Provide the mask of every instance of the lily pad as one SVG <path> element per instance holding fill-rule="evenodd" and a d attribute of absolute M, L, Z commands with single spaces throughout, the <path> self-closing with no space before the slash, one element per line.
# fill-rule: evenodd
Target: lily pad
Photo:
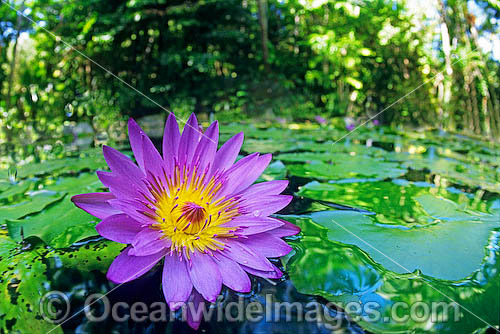
<path fill-rule="evenodd" d="M 67 196 L 72 196 L 76 194 L 94 192 L 104 187 L 103 186 L 97 177 L 96 173 L 82 173 L 77 177 L 60 177 L 54 184 L 50 184 L 45 187 L 49 190 L 64 192 L 70 194 Z"/>
<path fill-rule="evenodd" d="M 320 179 L 335 180 L 356 177 L 394 178 L 406 174 L 406 169 L 400 167 L 398 163 L 394 162 L 389 162 L 366 156 L 354 156 L 339 153 L 335 156 L 335 160 L 330 164 L 319 161 L 314 161 L 300 165 L 288 165 L 287 167 L 291 174 L 296 176 Z"/>
<path fill-rule="evenodd" d="M 324 201 L 365 210 L 376 213 L 375 220 L 382 224 L 411 226 L 418 225 L 425 225 L 435 222 L 433 218 L 426 213 L 416 198 L 423 195 L 438 195 L 459 204 L 475 210 L 487 211 L 487 202 L 471 199 L 468 194 L 459 191 L 451 192 L 444 188 L 440 188 L 424 182 L 411 182 L 397 179 L 392 181 L 354 182 L 322 183 L 315 181 L 309 183 L 301 187 L 297 195 L 320 201 Z"/>
<path fill-rule="evenodd" d="M 456 206 L 443 223 L 422 227 L 407 228 L 403 227 L 395 228 L 375 224 L 368 216 L 352 211 L 331 211 L 315 212 L 311 214 L 312 220 L 329 229 L 328 236 L 331 240 L 358 246 L 371 255 L 374 260 L 390 270 L 399 273 L 406 273 L 418 270 L 429 276 L 442 279 L 453 280 L 460 280 L 472 274 L 479 266 L 485 255 L 484 247 L 488 242 L 493 229 L 500 228 L 500 222 L 494 218 L 492 214 L 484 214 L 473 212 L 467 213 Z M 450 206 L 455 203 L 438 198 L 434 198 L 435 202 Z M 453 264 L 461 262 L 459 266 Z M 460 220 L 455 219 L 460 215 Z"/>
<path fill-rule="evenodd" d="M 40 213 L 18 220 L 7 220 L 7 227 L 10 235 L 15 241 L 20 241 L 24 238 L 35 236 L 43 240 L 46 244 L 56 248 L 66 247 L 79 240 L 92 236 L 97 235 L 95 228 L 95 218 L 82 210 L 74 206 L 67 195 L 62 202 L 47 209 Z"/>
<path fill-rule="evenodd" d="M 0 193 L 0 201 L 5 201 L 10 199 L 11 198 L 22 195 L 30 188 L 31 182 L 26 181 L 24 182 L 19 183 L 15 184 L 12 184 L 9 188 L 4 191 Z"/>
<path fill-rule="evenodd" d="M 280 161 L 275 161 L 270 164 L 264 171 L 257 181 L 257 182 L 266 181 L 277 180 L 281 180 L 285 178 L 286 174 L 286 168 L 284 164 Z"/>
<path fill-rule="evenodd" d="M 416 261 L 422 262 L 413 249 L 415 238 L 403 242 L 398 235 L 404 230 L 384 228 L 377 226 L 367 217 L 358 213 L 337 211 L 320 213 L 313 214 L 313 219 L 305 216 L 284 216 L 284 218 L 300 226 L 302 230 L 302 237 L 295 241 L 291 241 L 296 253 L 287 263 L 286 268 L 291 280 L 301 293 L 320 295 L 339 306 L 344 308 L 351 318 L 367 330 L 376 333 L 437 333 L 441 334 L 470 333 L 489 325 L 494 326 L 499 324 L 498 313 L 500 301 L 498 297 L 498 286 L 500 279 L 498 275 L 499 245 L 500 232 L 493 231 L 484 234 L 485 239 L 475 244 L 470 239 L 450 241 L 463 253 L 458 244 L 475 246 L 478 255 L 473 274 L 454 284 L 447 280 L 438 279 L 422 274 L 419 270 L 411 273 L 398 267 L 380 254 L 375 248 L 397 260 L 394 256 L 392 244 L 398 244 L 409 255 L 399 254 L 411 262 L 403 264 L 410 270 L 414 270 L 416 266 L 410 265 Z M 430 268 L 434 267 L 430 262 L 438 262 L 445 265 L 441 268 L 433 268 L 435 272 L 454 273 L 461 277 L 465 272 L 450 267 L 461 267 L 463 262 L 472 260 L 470 255 L 466 254 L 466 259 L 460 258 L 457 253 L 453 262 L 445 262 L 441 259 L 442 253 L 434 253 L 432 259 L 426 255 Z M 433 321 L 429 321 L 429 317 L 422 320 L 409 316 L 411 307 L 420 303 L 429 306 Z M 372 248 L 342 228 L 347 228 L 374 247 Z M 435 245 L 447 253 L 445 257 L 452 257 L 452 249 Z M 379 264 L 377 260 L 397 269 L 399 273 L 391 271 L 383 265 Z M 335 241 L 340 239 L 359 244 L 359 247 Z M 370 238 L 370 233 L 382 229 L 388 232 L 377 232 L 377 238 Z M 411 230 L 406 233 L 424 234 L 429 232 Z M 456 228 L 457 237 L 466 233 Z M 478 233 L 474 232 L 472 237 L 475 242 Z M 430 243 L 422 240 L 424 247 Z M 472 228 L 481 223 L 472 223 Z M 394 310 L 399 311 L 396 319 Z M 461 226 L 469 224 L 462 221 Z M 332 223 L 332 219 L 339 224 Z M 424 249 L 420 248 L 417 253 Z"/>
<path fill-rule="evenodd" d="M 17 169 L 17 176 L 20 178 L 25 178 L 31 176 L 35 176 L 47 174 L 73 172 L 77 172 L 85 170 L 96 170 L 102 168 L 106 168 L 106 164 L 102 155 L 89 155 L 91 156 L 75 157 L 71 157 L 62 159 L 45 161 L 40 163 L 33 163 L 20 166 Z"/>
<path fill-rule="evenodd" d="M 40 191 L 33 193 L 29 196 L 29 200 L 21 203 L 15 204 L 8 206 L 0 206 L 0 222 L 6 219 L 18 219 L 33 213 L 39 212 L 43 209 L 50 204 L 60 200 L 64 195 L 64 193 L 53 192 L 45 191 Z"/>
<path fill-rule="evenodd" d="M 41 317 L 39 305 L 42 296 L 48 292 L 47 278 L 45 274 L 46 266 L 41 260 L 39 252 L 44 250 L 38 249 L 26 252 L 21 250 L 19 245 L 6 236 L 0 235 L 0 271 L 2 274 L 0 278 L 0 289 L 2 298 L 0 298 L 0 332 L 11 333 L 56 333 L 62 333 L 62 329 L 56 325 L 46 321 Z"/>

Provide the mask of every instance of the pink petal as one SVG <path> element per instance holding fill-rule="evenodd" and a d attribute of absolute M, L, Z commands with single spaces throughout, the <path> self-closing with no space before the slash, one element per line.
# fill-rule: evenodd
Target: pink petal
<path fill-rule="evenodd" d="M 211 255 L 200 253 L 196 251 L 191 256 L 191 263 L 188 265 L 188 269 L 191 280 L 196 290 L 207 300 L 211 302 L 214 302 L 219 294 L 221 289 L 222 280 L 220 272 Z"/>
<path fill-rule="evenodd" d="M 141 224 L 135 220 L 131 219 L 130 217 L 125 214 L 117 214 L 110 216 L 106 217 L 103 221 L 96 225 L 96 229 L 99 234 L 104 237 L 110 240 L 117 242 L 126 244 L 130 244 L 138 233 L 142 230 Z"/>
<path fill-rule="evenodd" d="M 165 254 L 166 250 L 161 251 L 155 254 L 147 256 L 130 256 L 128 253 L 131 247 L 129 246 L 117 256 L 109 268 L 107 274 L 107 278 L 114 283 L 124 283 L 135 279 L 141 276 L 150 270 Z"/>
<path fill-rule="evenodd" d="M 180 261 L 179 257 L 167 254 L 164 259 L 164 263 L 162 279 L 163 292 L 166 300 L 171 310 L 175 310 L 182 306 L 181 304 L 185 302 L 189 298 L 192 291 L 193 285 L 187 269 L 187 263 L 184 259 Z"/>
<path fill-rule="evenodd" d="M 218 255 L 220 256 L 214 257 L 215 262 L 218 266 L 222 279 L 222 283 L 231 289 L 238 292 L 249 292 L 251 289 L 251 283 L 249 278 L 245 271 L 241 268 L 239 264 L 232 260 L 222 255 Z"/>
<path fill-rule="evenodd" d="M 98 218 L 103 219 L 109 216 L 120 213 L 120 211 L 112 207 L 108 201 L 116 198 L 112 193 L 106 192 L 100 193 L 93 193 L 81 194 L 73 196 L 71 200 L 76 206 L 90 214 Z"/>

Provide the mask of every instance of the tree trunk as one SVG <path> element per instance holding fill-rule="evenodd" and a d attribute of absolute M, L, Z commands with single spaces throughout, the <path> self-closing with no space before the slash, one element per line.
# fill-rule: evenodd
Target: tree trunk
<path fill-rule="evenodd" d="M 262 50 L 263 60 L 264 67 L 267 72 L 270 72 L 269 60 L 268 39 L 268 29 L 267 6 L 267 0 L 257 0 L 258 6 L 258 12 L 261 35 Z"/>

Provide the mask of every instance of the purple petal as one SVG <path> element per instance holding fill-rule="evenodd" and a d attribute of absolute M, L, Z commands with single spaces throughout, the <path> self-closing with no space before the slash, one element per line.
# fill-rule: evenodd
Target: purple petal
<path fill-rule="evenodd" d="M 211 255 L 203 254 L 196 251 L 191 256 L 191 262 L 188 266 L 188 269 L 191 280 L 196 290 L 207 300 L 211 302 L 214 302 L 219 294 L 221 289 L 222 280 L 220 272 Z"/>
<path fill-rule="evenodd" d="M 195 114 L 193 113 L 189 118 L 184 127 L 180 140 L 179 148 L 178 153 L 179 162 L 182 164 L 187 164 L 191 162 L 195 149 L 198 144 L 200 135 L 198 124 Z"/>
<path fill-rule="evenodd" d="M 208 127 L 201 139 L 196 149 L 195 153 L 193 157 L 193 164 L 199 159 L 199 163 L 198 167 L 200 172 L 204 173 L 207 166 L 212 163 L 216 153 L 218 143 L 219 131 L 218 127 L 218 123 L 219 122 L 215 121 Z"/>
<path fill-rule="evenodd" d="M 141 224 L 128 216 L 124 214 L 114 214 L 116 215 L 109 216 L 102 221 L 96 225 L 96 229 L 99 234 L 104 237 L 110 240 L 117 242 L 126 244 L 130 244 L 134 239 L 137 234 L 142 230 Z"/>
<path fill-rule="evenodd" d="M 199 305 L 205 302 L 203 298 L 194 288 L 193 291 L 189 301 L 190 301 L 187 310 L 187 322 L 189 326 L 195 330 L 197 330 L 199 327 L 203 317 L 203 309 L 204 305 Z"/>
<path fill-rule="evenodd" d="M 162 238 L 163 235 L 161 231 L 150 228 L 143 228 L 135 237 L 132 242 L 132 248 L 127 254 L 137 256 L 145 256 L 154 254 L 170 246 L 172 242 L 168 239 Z"/>
<path fill-rule="evenodd" d="M 149 216 L 151 213 L 152 215 L 151 209 L 147 208 L 144 204 L 142 204 L 137 201 L 130 200 L 114 199 L 109 202 L 112 207 L 128 215 L 133 219 L 139 222 L 144 226 L 153 224 L 158 222 Z M 149 213 L 146 215 L 143 213 Z"/>
<path fill-rule="evenodd" d="M 243 216 L 239 216 L 235 218 L 229 222 L 220 226 L 223 227 L 237 227 L 242 228 L 237 233 L 241 235 L 250 235 L 268 231 L 279 228 L 284 225 L 284 223 L 276 219 L 268 217 L 256 217 L 252 215 L 245 215 Z"/>
<path fill-rule="evenodd" d="M 135 279 L 141 276 L 152 268 L 165 254 L 166 250 L 161 251 L 155 254 L 147 256 L 132 256 L 127 254 L 132 246 L 129 246 L 117 256 L 109 268 L 107 274 L 107 278 L 114 283 L 124 283 Z"/>
<path fill-rule="evenodd" d="M 159 179 L 164 180 L 163 160 L 159 153 L 151 141 L 147 137 L 143 137 L 144 162 L 145 168 L 149 180 L 151 174 Z"/>
<path fill-rule="evenodd" d="M 279 238 L 267 233 L 260 233 L 253 236 L 247 239 L 240 241 L 254 251 L 259 253 L 266 257 L 280 257 L 285 255 L 289 253 L 292 249 L 286 242 Z"/>
<path fill-rule="evenodd" d="M 259 156 L 257 160 L 252 165 L 252 167 L 234 190 L 233 193 L 238 193 L 246 189 L 256 181 L 257 179 L 268 166 L 271 160 L 272 156 L 271 154 L 266 154 L 262 156 Z M 234 181 L 231 178 L 229 181 L 230 182 Z"/>
<path fill-rule="evenodd" d="M 137 180 L 143 179 L 146 175 L 139 169 L 140 168 L 131 161 L 128 157 L 116 150 L 110 147 L 105 145 L 103 148 L 103 154 L 107 163 L 110 168 L 112 172 L 117 174 L 128 179 Z"/>
<path fill-rule="evenodd" d="M 125 199 L 130 198 L 143 197 L 143 193 L 148 193 L 147 189 L 143 188 L 143 184 L 139 184 L 133 180 L 128 179 L 111 172 L 97 171 L 96 173 L 98 177 L 102 184 L 110 190 L 116 198 Z M 135 180 L 141 182 L 141 180 Z"/>
<path fill-rule="evenodd" d="M 172 112 L 168 117 L 165 126 L 164 132 L 162 149 L 163 153 L 163 158 L 165 162 L 166 170 L 167 174 L 171 174 L 173 171 L 175 159 L 177 156 L 178 149 L 180 137 L 179 127 L 175 116 Z"/>
<path fill-rule="evenodd" d="M 276 266 L 272 265 L 273 266 L 273 270 L 269 271 L 263 271 L 257 270 L 253 268 L 242 265 L 241 267 L 248 273 L 252 274 L 252 275 L 261 277 L 265 278 L 276 279 L 282 277 L 283 274 Z"/>
<path fill-rule="evenodd" d="M 268 260 L 268 259 L 259 253 L 255 252 L 244 244 L 236 240 L 232 239 L 225 239 L 226 245 L 222 253 L 229 258 L 243 265 L 254 268 L 258 270 L 267 271 L 272 271 L 273 269 L 272 264 Z"/>
<path fill-rule="evenodd" d="M 243 202 L 242 206 L 246 212 L 254 214 L 256 216 L 268 216 L 277 212 L 285 207 L 290 203 L 294 196 L 288 195 L 274 195 L 268 196 L 258 197 L 252 200 Z"/>
<path fill-rule="evenodd" d="M 254 153 L 243 158 L 226 171 L 227 180 L 217 194 L 217 199 L 227 195 L 234 193 L 238 186 L 244 182 L 247 175 L 251 172 L 254 167 L 254 164 L 257 162 L 259 155 L 258 153 Z"/>
<path fill-rule="evenodd" d="M 232 260 L 222 255 L 218 255 L 220 256 L 214 257 L 215 262 L 218 266 L 222 279 L 222 283 L 231 289 L 238 292 L 249 292 L 251 289 L 251 283 L 249 278 L 245 271 L 241 268 L 239 264 Z"/>
<path fill-rule="evenodd" d="M 187 268 L 187 263 L 184 259 L 180 261 L 179 257 L 167 254 L 164 259 L 164 263 L 162 279 L 163 292 L 166 300 L 171 310 L 176 310 L 190 297 L 193 287 Z"/>
<path fill-rule="evenodd" d="M 272 180 L 274 181 L 263 182 L 253 185 L 248 188 L 243 192 L 241 193 L 241 197 L 250 199 L 261 196 L 278 195 L 286 188 L 288 184 L 288 180 Z"/>
<path fill-rule="evenodd" d="M 294 235 L 298 234 L 301 230 L 299 227 L 287 221 L 281 219 L 277 219 L 284 223 L 284 225 L 280 228 L 269 231 L 268 233 L 280 238 Z"/>
<path fill-rule="evenodd" d="M 142 138 L 145 134 L 138 124 L 131 117 L 128 121 L 128 128 L 129 138 L 130 144 L 136 160 L 140 168 L 144 171 L 144 166 L 143 149 Z"/>
<path fill-rule="evenodd" d="M 212 175 L 217 171 L 221 171 L 226 170 L 231 167 L 237 157 L 243 142 L 244 136 L 243 132 L 240 132 L 228 140 L 217 152 L 214 159 L 214 163 L 211 170 Z"/>
<path fill-rule="evenodd" d="M 108 201 L 116 198 L 112 193 L 106 192 L 100 193 L 93 193 L 81 194 L 73 196 L 71 200 L 76 206 L 90 214 L 100 219 L 103 219 L 109 216 L 120 213 L 120 211 L 112 207 Z"/>

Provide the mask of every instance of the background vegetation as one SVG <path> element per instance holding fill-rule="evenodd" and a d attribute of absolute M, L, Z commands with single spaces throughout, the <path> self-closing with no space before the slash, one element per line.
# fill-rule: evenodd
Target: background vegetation
<path fill-rule="evenodd" d="M 254 119 L 284 122 L 309 120 L 320 114 L 323 118 L 350 117 L 360 122 L 377 114 L 408 94 L 404 99 L 376 117 L 379 122 L 389 125 L 429 126 L 498 138 L 500 123 L 499 97 L 500 89 L 498 59 L 483 44 L 499 32 L 500 6 L 497 0 L 456 0 L 402 1 L 253 0 L 193 1 L 137 0 L 119 1 L 2 0 L 0 7 L 0 140 L 5 143 L 19 138 L 27 142 L 63 132 L 64 128 L 82 122 L 89 123 L 95 132 L 108 131 L 126 117 L 163 113 L 162 106 L 183 116 L 193 111 L 206 118 L 212 113 L 220 120 Z M 130 88 L 127 84 L 145 94 L 148 98 Z M 14 8 L 30 19 L 17 14 Z"/>

